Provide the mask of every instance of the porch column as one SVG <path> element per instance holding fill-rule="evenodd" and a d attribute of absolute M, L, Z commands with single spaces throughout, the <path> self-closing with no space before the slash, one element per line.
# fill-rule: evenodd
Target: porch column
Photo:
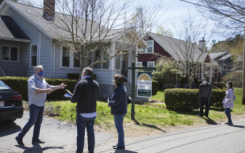
<path fill-rule="evenodd" d="M 115 58 L 116 57 L 112 58 L 109 62 L 110 66 L 109 64 L 110 70 L 114 70 L 115 68 Z M 115 52 L 115 42 L 112 42 L 110 49 L 111 50 L 111 54 L 114 54 Z"/>
<path fill-rule="evenodd" d="M 209 78 L 209 82 L 212 83 L 212 70 L 213 70 L 211 66 L 210 68 L 210 73 Z"/>
<path fill-rule="evenodd" d="M 135 55 L 135 59 L 132 60 L 136 60 L 135 61 L 137 67 L 138 57 L 136 57 L 138 54 L 138 44 L 136 44 L 136 50 Z"/>

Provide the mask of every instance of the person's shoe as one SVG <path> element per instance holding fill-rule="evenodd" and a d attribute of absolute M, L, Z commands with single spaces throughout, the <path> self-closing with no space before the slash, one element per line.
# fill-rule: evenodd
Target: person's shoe
<path fill-rule="evenodd" d="M 231 126 L 234 124 L 232 122 L 228 122 L 228 125 Z"/>
<path fill-rule="evenodd" d="M 24 146 L 24 144 L 22 140 L 23 139 L 21 139 L 17 137 L 15 138 L 18 144 L 18 145 L 23 146 Z"/>
<path fill-rule="evenodd" d="M 202 117 L 203 117 L 203 116 L 199 114 L 196 116 Z"/>
<path fill-rule="evenodd" d="M 115 146 L 117 147 L 113 147 L 113 149 L 125 149 L 125 146 Z"/>
<path fill-rule="evenodd" d="M 113 148 L 117 147 L 117 145 L 113 145 Z"/>
<path fill-rule="evenodd" d="M 40 140 L 36 140 L 32 141 L 33 145 L 35 143 L 45 143 L 45 141 L 43 141 L 39 139 Z"/>

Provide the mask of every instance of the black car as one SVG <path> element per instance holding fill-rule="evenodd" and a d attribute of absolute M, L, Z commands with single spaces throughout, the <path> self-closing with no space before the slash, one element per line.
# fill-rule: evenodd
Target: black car
<path fill-rule="evenodd" d="M 23 109 L 24 111 L 22 104 L 22 97 L 19 93 L 12 89 L 8 86 L 2 81 L 0 79 L 0 121 L 14 121 L 18 118 L 22 118 L 23 114 Z"/>

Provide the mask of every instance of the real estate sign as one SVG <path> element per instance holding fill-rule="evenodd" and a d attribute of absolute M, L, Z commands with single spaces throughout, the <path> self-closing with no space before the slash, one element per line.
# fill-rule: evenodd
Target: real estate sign
<path fill-rule="evenodd" d="M 152 94 L 152 73 L 150 72 L 138 72 L 137 88 L 137 97 L 145 97 L 150 98 Z"/>

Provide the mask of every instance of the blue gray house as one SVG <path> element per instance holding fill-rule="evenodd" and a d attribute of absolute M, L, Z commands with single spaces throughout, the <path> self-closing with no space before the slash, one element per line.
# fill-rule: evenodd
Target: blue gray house
<path fill-rule="evenodd" d="M 43 65 L 45 70 L 45 78 L 67 78 L 67 73 L 80 73 L 79 63 L 76 59 L 73 54 L 66 54 L 67 51 L 58 34 L 64 32 L 53 24 L 56 20 L 49 20 L 43 17 L 44 13 L 42 8 L 35 7 L 5 0 L 0 6 L 0 75 L 4 76 L 21 76 L 26 77 L 32 75 L 34 66 L 39 65 Z M 104 64 L 97 65 L 93 68 L 94 72 L 97 76 L 97 80 L 100 84 L 101 90 L 100 96 L 105 97 L 110 96 L 114 89 L 113 82 L 113 75 L 120 73 L 129 80 L 132 78 L 131 71 L 127 69 L 131 64 L 131 62 L 136 60 L 136 56 L 138 53 L 138 48 L 145 48 L 148 46 L 143 40 L 134 46 L 129 50 L 125 50 L 124 54 L 119 55 Z M 115 29 L 112 33 L 116 31 L 118 34 L 110 38 L 111 44 L 111 48 L 115 47 L 115 44 L 123 33 L 117 32 L 121 30 Z M 125 85 L 130 88 L 130 81 Z M 60 15 L 56 11 L 55 16 Z"/>

